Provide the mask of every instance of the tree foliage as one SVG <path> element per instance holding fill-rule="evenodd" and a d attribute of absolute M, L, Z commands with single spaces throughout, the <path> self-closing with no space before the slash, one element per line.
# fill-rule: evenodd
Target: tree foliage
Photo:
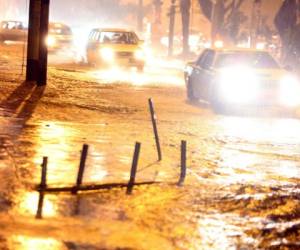
<path fill-rule="evenodd" d="M 216 15 L 216 30 L 219 34 L 232 41 L 236 40 L 240 30 L 241 24 L 245 22 L 247 18 L 240 10 L 241 5 L 243 4 L 245 0 L 222 0 L 218 1 L 214 8 L 212 0 L 197 0 L 201 8 L 203 13 L 208 20 L 212 21 L 213 12 L 215 12 L 214 15 Z"/>

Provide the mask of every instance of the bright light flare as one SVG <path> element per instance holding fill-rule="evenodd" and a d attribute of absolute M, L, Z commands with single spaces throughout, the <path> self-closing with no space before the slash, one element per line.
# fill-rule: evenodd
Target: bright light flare
<path fill-rule="evenodd" d="M 257 96 L 259 81 L 256 76 L 254 72 L 248 68 L 240 67 L 238 68 L 228 68 L 223 70 L 220 77 L 220 97 L 224 98 L 226 102 L 233 103 L 247 103 L 253 101 Z"/>
<path fill-rule="evenodd" d="M 49 35 L 46 40 L 46 43 L 48 47 L 52 47 L 55 46 L 56 42 L 56 40 L 53 36 Z"/>
<path fill-rule="evenodd" d="M 114 61 L 115 54 L 114 53 L 113 49 L 109 48 L 102 48 L 101 50 L 100 48 L 100 53 L 101 57 L 103 60 L 111 62 Z"/>
<path fill-rule="evenodd" d="M 47 238 L 39 238 L 21 235 L 13 235 L 10 239 L 12 242 L 15 250 L 35 250 L 39 249 L 48 250 L 52 250 L 65 249 L 63 243 L 56 240 L 55 239 L 46 237 Z"/>
<path fill-rule="evenodd" d="M 256 49 L 259 50 L 264 50 L 266 48 L 266 44 L 262 42 L 260 42 L 256 44 Z"/>
<path fill-rule="evenodd" d="M 221 40 L 217 40 L 217 42 L 216 40 L 214 44 L 215 48 L 223 48 L 224 46 L 224 42 Z"/>
<path fill-rule="evenodd" d="M 39 197 L 39 193 L 37 192 L 31 192 L 29 193 L 25 193 L 21 196 L 18 198 L 20 198 L 20 202 L 16 208 L 17 209 L 17 213 L 19 213 L 23 215 L 35 215 L 37 210 L 38 203 Z M 43 215 L 47 217 L 53 217 L 57 215 L 57 208 L 54 201 L 50 199 L 49 200 L 49 196 L 46 196 L 44 200 L 43 211 Z"/>
<path fill-rule="evenodd" d="M 135 55 L 134 53 L 136 59 L 139 60 L 145 60 L 145 52 L 144 54 L 143 50 L 140 49 L 140 50 L 135 51 Z"/>
<path fill-rule="evenodd" d="M 291 75 L 290 75 L 283 77 L 280 83 L 280 102 L 284 105 L 290 107 L 295 107 L 299 105 L 300 105 L 300 86 L 299 82 L 297 78 Z"/>
<path fill-rule="evenodd" d="M 171 76 L 169 67 L 164 70 L 158 67 L 147 67 L 145 71 L 142 73 L 133 68 L 123 68 L 114 67 L 106 70 L 100 70 L 89 72 L 90 77 L 95 78 L 102 82 L 111 83 L 109 84 L 115 83 L 119 83 L 121 82 L 131 84 L 135 86 L 155 85 L 159 85 L 165 84 L 170 85 L 183 86 L 184 82 L 182 78 L 181 71 L 174 69 L 175 74 Z"/>

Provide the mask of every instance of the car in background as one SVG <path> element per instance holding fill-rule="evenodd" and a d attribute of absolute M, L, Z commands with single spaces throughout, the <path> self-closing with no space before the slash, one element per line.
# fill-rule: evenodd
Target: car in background
<path fill-rule="evenodd" d="M 73 36 L 71 28 L 65 24 L 56 22 L 51 22 L 53 23 L 49 23 L 48 35 L 46 41 L 49 53 L 50 52 L 56 52 L 60 50 L 68 50 L 72 48 L 73 44 Z"/>
<path fill-rule="evenodd" d="M 282 68 L 268 52 L 259 50 L 243 49 L 205 49 L 196 61 L 188 63 L 185 68 L 185 79 L 188 99 L 192 101 L 198 100 L 202 100 L 210 103 L 216 112 L 223 112 L 231 108 L 237 108 L 245 106 L 277 106 L 289 108 L 294 108 L 300 105 L 300 86 L 299 79 L 289 71 Z"/>
<path fill-rule="evenodd" d="M 14 41 L 21 42 L 19 41 L 27 42 L 27 29 L 21 21 L 2 21 L 0 24 L 0 42 L 10 41 Z"/>
<path fill-rule="evenodd" d="M 87 46 L 87 60 L 90 65 L 96 65 L 102 67 L 111 67 L 115 66 L 124 67 L 134 67 L 138 69 L 138 71 L 143 71 L 145 63 L 145 55 L 143 50 L 141 47 L 141 42 L 135 32 L 123 29 L 93 29 L 90 33 Z"/>

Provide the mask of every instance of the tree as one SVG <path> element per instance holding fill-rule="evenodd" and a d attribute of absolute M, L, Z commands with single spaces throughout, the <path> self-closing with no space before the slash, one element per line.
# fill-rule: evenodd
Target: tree
<path fill-rule="evenodd" d="M 162 19 L 161 21 L 162 13 L 162 8 L 163 2 L 160 0 L 152 0 L 153 9 L 153 13 L 154 19 L 153 17 L 152 32 L 152 36 L 151 38 L 154 45 L 159 46 L 160 44 L 160 39 L 162 32 Z"/>
<path fill-rule="evenodd" d="M 295 0 L 284 0 L 284 1 L 275 18 L 274 23 L 278 31 L 279 35 L 281 39 L 282 46 L 281 59 L 284 61 L 288 61 L 290 56 L 291 56 L 293 50 L 292 46 L 293 42 L 292 40 L 295 29 L 297 22 L 297 4 L 299 7 L 299 1 Z"/>
<path fill-rule="evenodd" d="M 247 18 L 240 10 L 241 5 L 243 4 L 245 0 L 217 0 L 215 6 L 212 0 L 197 0 L 200 6 L 204 15 L 208 20 L 212 22 L 213 29 L 213 33 L 218 34 L 222 36 L 230 42 L 235 42 L 239 34 L 241 24 L 247 20 Z"/>
<path fill-rule="evenodd" d="M 191 0 L 180 0 L 180 7 L 182 23 L 182 45 L 183 49 L 182 53 L 184 57 L 185 56 L 189 53 L 189 34 L 190 18 Z"/>

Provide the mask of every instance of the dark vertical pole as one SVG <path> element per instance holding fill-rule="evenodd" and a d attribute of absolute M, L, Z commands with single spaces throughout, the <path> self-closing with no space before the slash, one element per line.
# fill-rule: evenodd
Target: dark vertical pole
<path fill-rule="evenodd" d="M 158 132 L 156 121 L 156 119 L 157 119 L 155 114 L 153 102 L 151 98 L 147 101 L 149 101 L 149 105 L 151 116 L 151 117 L 153 128 L 155 139 L 156 145 L 158 156 L 158 160 L 161 161 L 162 159 L 162 154 L 161 150 L 159 137 Z"/>
<path fill-rule="evenodd" d="M 49 16 L 49 10 L 50 0 L 41 0 L 41 9 L 40 24 L 40 28 L 39 49 L 39 70 L 38 83 L 37 81 L 38 86 L 41 86 L 46 85 L 47 81 L 47 73 L 48 55 L 48 51 L 47 47 L 46 40 L 48 34 Z"/>
<path fill-rule="evenodd" d="M 84 144 L 82 149 L 80 163 L 77 178 L 76 185 L 72 191 L 73 194 L 76 194 L 82 183 L 85 168 L 86 158 L 87 160 L 88 149 L 88 145 L 86 144 Z"/>
<path fill-rule="evenodd" d="M 185 180 L 186 174 L 186 156 L 187 142 L 185 141 L 181 141 L 181 169 L 180 178 L 177 185 L 182 186 Z"/>
<path fill-rule="evenodd" d="M 182 21 L 182 51 L 184 58 L 188 55 L 190 49 L 189 46 L 189 41 L 190 23 L 190 18 L 191 4 L 191 0 L 180 0 L 181 19 Z"/>
<path fill-rule="evenodd" d="M 39 189 L 39 196 L 38 207 L 36 217 L 37 219 L 41 219 L 42 217 L 42 212 L 43 208 L 44 198 L 45 193 L 44 192 L 46 188 L 47 184 L 47 179 L 46 181 L 47 175 L 47 170 L 48 158 L 44 156 L 42 166 L 41 181 Z"/>
<path fill-rule="evenodd" d="M 143 0 L 138 0 L 138 6 L 137 21 L 137 27 L 139 32 L 142 32 L 143 30 L 143 26 L 144 12 L 143 8 L 144 8 Z"/>
<path fill-rule="evenodd" d="M 141 143 L 137 142 L 136 141 L 135 148 L 133 159 L 131 170 L 130 179 L 128 183 L 127 190 L 127 194 L 131 194 L 132 192 L 135 181 L 137 169 L 138 164 L 139 156 L 141 145 Z"/>
<path fill-rule="evenodd" d="M 39 38 L 40 20 L 41 0 L 30 0 L 29 15 L 29 20 L 28 39 L 27 58 L 26 77 L 26 81 L 37 81 L 38 79 L 39 63 Z"/>
<path fill-rule="evenodd" d="M 175 4 L 176 0 L 172 0 L 169 15 L 169 37 L 168 42 L 169 40 L 168 51 L 168 55 L 170 58 L 173 54 L 173 50 L 174 34 L 175 18 L 176 8 Z"/>

